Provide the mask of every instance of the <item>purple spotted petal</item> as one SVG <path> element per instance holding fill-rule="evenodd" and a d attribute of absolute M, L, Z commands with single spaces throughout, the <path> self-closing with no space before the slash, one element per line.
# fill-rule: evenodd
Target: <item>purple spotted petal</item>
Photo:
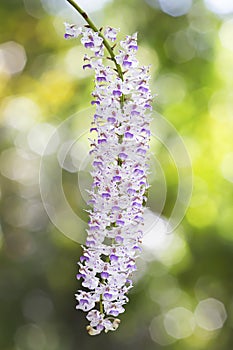
<path fill-rule="evenodd" d="M 89 42 L 87 42 L 84 44 L 85 48 L 93 48 L 94 47 L 94 43 L 91 41 Z"/>
<path fill-rule="evenodd" d="M 108 273 L 104 271 L 102 272 L 101 273 L 101 278 L 106 279 L 109 277 L 109 273 Z"/>
<path fill-rule="evenodd" d="M 120 180 L 121 182 L 121 176 L 117 175 L 113 177 L 113 181 L 119 182 Z"/>
<path fill-rule="evenodd" d="M 127 132 L 124 134 L 125 138 L 130 139 L 131 139 L 135 136 L 131 133 L 129 132 Z"/>
<path fill-rule="evenodd" d="M 102 193 L 102 198 L 107 198 L 107 199 L 111 197 L 110 193 Z"/>

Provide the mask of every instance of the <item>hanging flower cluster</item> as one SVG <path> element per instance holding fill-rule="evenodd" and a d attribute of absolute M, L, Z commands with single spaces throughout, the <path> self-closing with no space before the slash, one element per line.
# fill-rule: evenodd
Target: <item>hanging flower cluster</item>
<path fill-rule="evenodd" d="M 136 269 L 135 260 L 141 251 L 140 244 L 142 236 L 143 214 L 147 196 L 148 184 L 147 180 L 148 170 L 148 153 L 150 134 L 149 125 L 150 121 L 151 97 L 149 86 L 149 68 L 144 66 L 140 67 L 136 58 L 137 46 L 137 33 L 126 37 L 121 43 L 118 51 L 111 59 L 115 65 L 104 57 L 104 38 L 114 43 L 117 35 L 118 30 L 110 27 L 106 28 L 102 35 L 88 27 L 77 27 L 73 25 L 65 24 L 66 28 L 65 38 L 77 38 L 80 34 L 82 44 L 93 53 L 89 56 L 85 55 L 83 69 L 90 68 L 95 71 L 95 85 L 92 104 L 96 106 L 94 118 L 90 131 L 95 134 L 91 143 L 91 153 L 94 157 L 92 174 L 93 180 L 89 204 L 92 208 L 89 212 L 90 216 L 87 239 L 79 264 L 79 271 L 77 278 L 82 280 L 83 290 L 79 290 L 76 295 L 78 303 L 77 308 L 87 312 L 87 318 L 90 323 L 87 327 L 89 334 L 95 335 L 103 331 L 116 330 L 120 322 L 117 316 L 125 311 L 124 306 L 128 301 L 127 293 L 132 287 L 132 274 Z"/>

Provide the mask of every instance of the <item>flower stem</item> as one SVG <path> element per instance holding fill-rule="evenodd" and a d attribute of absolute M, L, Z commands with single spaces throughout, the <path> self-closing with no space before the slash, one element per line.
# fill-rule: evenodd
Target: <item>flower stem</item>
<path fill-rule="evenodd" d="M 104 312 L 103 307 L 102 294 L 100 296 L 100 303 L 99 301 L 100 305 L 99 303 L 100 313 L 103 314 Z"/>
<path fill-rule="evenodd" d="M 86 13 L 86 12 L 82 10 L 79 5 L 76 4 L 75 1 L 71 0 L 67 0 L 67 2 L 75 8 L 85 20 L 93 31 L 97 32 L 99 35 L 103 40 L 103 44 L 109 53 L 111 58 L 114 63 L 116 67 L 116 69 L 120 78 L 123 80 L 123 73 L 121 67 L 116 61 L 114 52 L 110 45 L 104 36 L 101 32 L 95 25 Z"/>

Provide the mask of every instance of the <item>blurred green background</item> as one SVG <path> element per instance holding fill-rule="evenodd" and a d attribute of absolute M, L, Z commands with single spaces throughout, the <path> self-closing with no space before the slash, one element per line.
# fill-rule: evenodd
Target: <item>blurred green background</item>
<path fill-rule="evenodd" d="M 0 170 L 1 225 L 0 230 L 0 350 L 7 350 L 146 349 L 190 350 L 194 349 L 219 350 L 233 350 L 233 281 L 232 277 L 233 255 L 233 141 L 233 1 L 199 0 L 126 0 L 83 0 L 79 2 L 99 26 L 110 25 L 121 28 L 122 34 L 139 33 L 139 57 L 142 64 L 151 64 L 152 78 L 151 87 L 155 97 L 154 109 L 173 124 L 183 139 L 190 155 L 193 171 L 193 193 L 189 207 L 181 224 L 172 235 L 163 234 L 162 225 L 150 229 L 135 277 L 135 286 L 130 295 L 130 300 L 117 332 L 91 338 L 85 331 L 86 320 L 83 313 L 75 310 L 74 294 L 80 285 L 75 278 L 78 258 L 81 252 L 79 241 L 85 239 L 85 188 L 91 180 L 87 172 L 89 164 L 85 164 L 88 148 L 87 134 L 82 137 L 62 170 L 62 186 L 67 202 L 77 216 L 81 216 L 84 221 L 72 221 L 66 214 L 58 198 L 52 199 L 49 190 L 53 183 L 56 191 L 57 168 L 54 159 L 62 159 L 62 151 L 67 144 L 89 126 L 92 119 L 83 112 L 90 106 L 90 95 L 93 85 L 93 78 L 88 71 L 82 72 L 82 58 L 84 51 L 77 40 L 64 41 L 63 21 L 83 23 L 78 14 L 63 0 L 2 0 L 0 6 L 1 29 L 0 38 Z M 163 145 L 152 141 L 152 152 L 163 174 L 153 168 L 149 199 L 150 215 L 155 215 L 160 205 L 162 187 L 166 185 L 167 193 L 162 211 L 161 224 L 168 219 L 176 200 L 178 183 L 177 166 Z M 39 185 L 40 161 L 48 141 L 58 124 L 77 113 L 60 136 L 55 137 L 46 155 L 48 171 L 44 186 L 49 196 L 47 209 L 64 230 L 62 234 L 50 221 L 41 200 Z"/>

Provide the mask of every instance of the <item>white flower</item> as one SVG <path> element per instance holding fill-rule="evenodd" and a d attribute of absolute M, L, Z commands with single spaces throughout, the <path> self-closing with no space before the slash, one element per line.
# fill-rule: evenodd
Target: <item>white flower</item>
<path fill-rule="evenodd" d="M 91 29 L 84 27 L 81 31 L 81 43 L 95 55 L 93 57 L 84 56 L 85 63 L 84 68 L 92 68 L 95 73 L 95 87 L 92 93 L 93 100 L 92 104 L 96 106 L 95 113 L 90 131 L 92 136 L 90 153 L 94 158 L 92 163 L 93 169 L 91 173 L 93 180 L 92 188 L 88 192 L 90 196 L 89 204 L 92 208 L 89 212 L 90 219 L 87 234 L 86 246 L 79 262 L 79 273 L 76 277 L 82 279 L 82 285 L 89 292 L 79 291 L 76 295 L 78 302 L 77 308 L 88 312 L 87 319 L 90 323 L 87 329 L 89 334 L 95 335 L 103 331 L 116 330 L 120 322 L 117 316 L 125 310 L 123 306 L 128 302 L 127 292 L 132 288 L 131 274 L 136 270 L 135 260 L 140 252 L 140 243 L 142 236 L 142 230 L 144 206 L 147 198 L 145 194 L 149 186 L 147 181 L 148 167 L 148 154 L 150 134 L 149 130 L 151 103 L 152 98 L 149 87 L 149 72 L 148 67 L 139 67 L 138 61 L 136 57 L 137 47 L 137 33 L 120 42 L 121 47 L 114 59 L 124 72 L 124 77 L 103 59 L 103 39 Z M 108 27 L 104 31 L 105 38 L 115 42 L 118 30 Z M 66 25 L 68 37 L 80 35 L 80 29 Z"/>

